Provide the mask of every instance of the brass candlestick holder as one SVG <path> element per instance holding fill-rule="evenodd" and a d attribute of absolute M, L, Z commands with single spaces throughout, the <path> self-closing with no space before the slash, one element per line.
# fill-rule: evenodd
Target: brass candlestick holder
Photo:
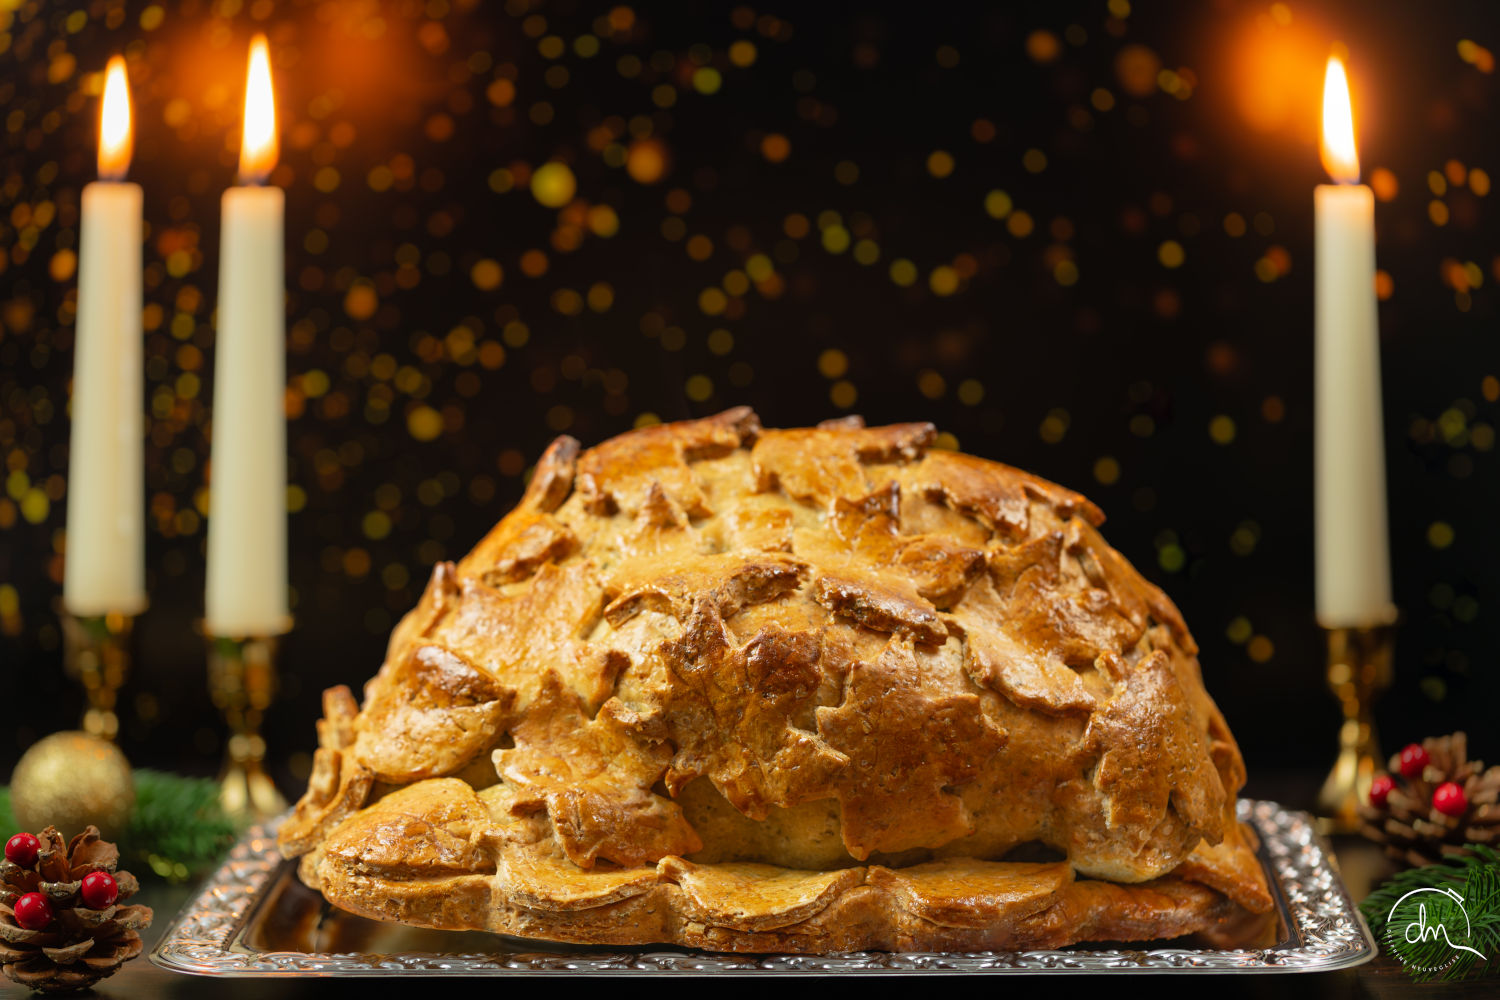
<path fill-rule="evenodd" d="M 227 720 L 230 731 L 224 768 L 220 780 L 220 800 L 226 813 L 237 818 L 261 821 L 277 816 L 286 809 L 287 803 L 265 770 L 266 743 L 260 732 L 263 716 L 271 701 L 276 689 L 275 657 L 276 641 L 274 637 L 235 638 L 211 637 L 209 641 L 209 683 L 212 699 Z"/>
<path fill-rule="evenodd" d="M 1341 705 L 1343 715 L 1337 759 L 1318 796 L 1319 826 L 1324 833 L 1353 833 L 1359 829 L 1358 807 L 1367 800 L 1372 778 L 1385 767 L 1372 714 L 1376 697 L 1391 684 L 1394 624 L 1385 624 L 1367 627 L 1326 629 L 1328 644 L 1327 683 Z"/>
<path fill-rule="evenodd" d="M 90 734 L 106 740 L 115 741 L 119 730 L 119 720 L 116 710 L 118 692 L 130 671 L 130 641 L 134 620 L 133 614 L 111 613 L 95 616 L 76 616 L 61 608 L 60 617 L 63 632 L 65 673 L 83 686 L 88 703 L 80 727 Z"/>

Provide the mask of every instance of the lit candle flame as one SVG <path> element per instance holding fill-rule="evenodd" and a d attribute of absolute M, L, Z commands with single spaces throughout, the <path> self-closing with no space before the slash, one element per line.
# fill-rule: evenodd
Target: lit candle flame
<path fill-rule="evenodd" d="M 131 113 L 125 62 L 122 56 L 116 55 L 108 62 L 100 118 L 100 138 L 97 162 L 100 177 L 107 180 L 122 180 L 126 175 L 133 152 Z"/>
<path fill-rule="evenodd" d="M 1322 134 L 1321 157 L 1323 165 L 1335 182 L 1342 184 L 1356 184 L 1359 179 L 1359 163 L 1355 140 L 1348 80 L 1343 63 L 1337 55 L 1330 57 L 1327 65 L 1323 96 Z"/>
<path fill-rule="evenodd" d="M 276 119 L 267 38 L 259 33 L 251 42 L 245 101 L 239 172 L 240 180 L 247 183 L 265 183 L 278 158 L 278 142 L 276 130 Z"/>

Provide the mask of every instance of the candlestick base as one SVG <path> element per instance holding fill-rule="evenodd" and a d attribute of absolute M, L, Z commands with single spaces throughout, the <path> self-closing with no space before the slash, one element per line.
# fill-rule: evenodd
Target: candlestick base
<path fill-rule="evenodd" d="M 1367 627 L 1326 629 L 1328 646 L 1327 683 L 1342 707 L 1343 720 L 1339 733 L 1339 751 L 1334 766 L 1324 782 L 1317 801 L 1320 830 L 1325 833 L 1352 833 L 1359 829 L 1358 807 L 1367 800 L 1372 779 L 1384 769 L 1384 757 L 1380 750 L 1373 717 L 1374 701 L 1391 682 L 1394 626 L 1389 624 Z"/>
<path fill-rule="evenodd" d="M 278 815 L 286 809 L 287 803 L 265 770 L 266 743 L 260 733 L 263 716 L 273 697 L 276 685 L 275 660 L 276 639 L 269 636 L 244 639 L 216 637 L 209 640 L 209 685 L 212 698 L 231 728 L 225 763 L 220 778 L 220 800 L 226 814 L 241 820 L 262 821 Z"/>
<path fill-rule="evenodd" d="M 88 702 L 80 727 L 93 736 L 112 741 L 118 737 L 119 721 L 116 711 L 117 695 L 130 670 L 130 640 L 134 619 L 133 614 L 111 613 L 95 616 L 76 616 L 60 608 L 64 645 L 64 667 L 66 675 L 82 684 Z"/>

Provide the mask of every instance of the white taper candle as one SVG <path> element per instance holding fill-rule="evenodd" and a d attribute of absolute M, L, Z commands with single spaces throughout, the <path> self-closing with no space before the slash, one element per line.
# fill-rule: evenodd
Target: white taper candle
<path fill-rule="evenodd" d="M 279 634 L 289 627 L 286 516 L 284 194 L 278 187 L 247 185 L 230 188 L 223 196 L 210 478 L 205 628 L 213 636 L 244 638 Z M 251 48 L 241 166 L 242 179 L 264 179 L 275 162 L 276 142 L 268 53 L 264 36 L 258 36 Z"/>
<path fill-rule="evenodd" d="M 100 116 L 99 182 L 88 184 L 82 192 L 67 507 L 67 540 L 64 565 L 64 607 L 76 617 L 139 613 L 147 604 L 144 576 L 143 392 L 142 371 L 142 267 L 143 199 L 141 187 L 123 180 L 132 155 L 132 124 L 124 59 L 116 55 L 108 65 Z"/>
<path fill-rule="evenodd" d="M 1376 296 L 1374 201 L 1371 189 L 1358 183 L 1359 170 L 1348 85 L 1341 60 L 1329 60 L 1324 92 L 1323 161 L 1338 184 L 1318 186 L 1315 193 L 1315 391 L 1316 591 L 1318 620 L 1325 628 L 1358 627 L 1388 623 L 1393 617 L 1388 541 L 1383 419 Z"/>

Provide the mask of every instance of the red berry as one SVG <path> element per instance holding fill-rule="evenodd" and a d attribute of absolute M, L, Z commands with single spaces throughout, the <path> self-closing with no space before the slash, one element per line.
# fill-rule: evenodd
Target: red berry
<path fill-rule="evenodd" d="M 1429 754 L 1425 748 L 1418 744 L 1413 743 L 1405 747 L 1401 752 L 1399 758 L 1399 769 L 1402 775 L 1410 779 L 1415 779 L 1420 777 L 1430 760 Z"/>
<path fill-rule="evenodd" d="M 1462 816 L 1468 808 L 1468 802 L 1462 787 L 1454 782 L 1444 782 L 1435 789 L 1432 796 L 1432 805 L 1434 809 L 1443 814 L 1452 817 Z"/>
<path fill-rule="evenodd" d="M 1385 805 L 1389 795 L 1395 789 L 1395 782 L 1389 774 L 1379 774 L 1372 779 L 1369 795 L 1369 799 L 1372 805 L 1380 807 Z"/>
<path fill-rule="evenodd" d="M 101 910 L 112 906 L 117 900 L 119 895 L 118 886 L 112 875 L 104 871 L 94 871 L 83 878 L 81 888 L 81 894 L 84 905 L 90 909 Z"/>
<path fill-rule="evenodd" d="M 37 837 L 30 833 L 23 832 L 15 835 L 6 843 L 5 852 L 6 859 L 23 868 L 30 868 L 36 863 L 39 856 L 40 845 Z"/>
<path fill-rule="evenodd" d="M 52 922 L 53 916 L 52 906 L 48 899 L 39 892 L 31 892 L 20 897 L 14 905 L 13 910 L 17 923 L 23 928 L 30 930 L 42 930 Z"/>

